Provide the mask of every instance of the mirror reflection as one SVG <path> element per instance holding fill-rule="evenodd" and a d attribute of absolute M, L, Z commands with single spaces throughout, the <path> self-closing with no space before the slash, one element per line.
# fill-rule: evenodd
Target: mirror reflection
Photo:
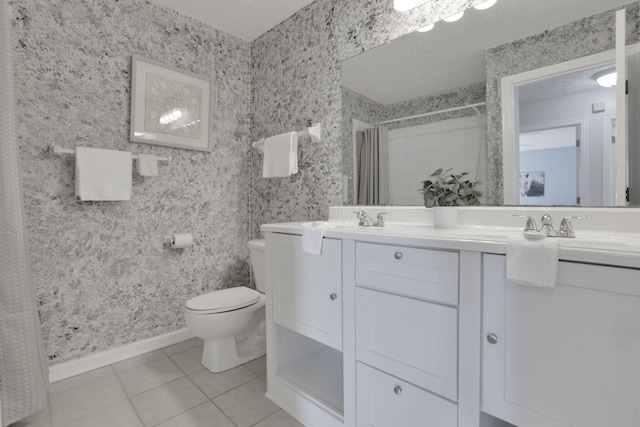
<path fill-rule="evenodd" d="M 438 168 L 453 168 L 456 173 L 469 172 L 471 177 L 484 182 L 483 204 L 503 204 L 503 175 L 520 173 L 520 169 L 502 170 L 502 129 L 500 105 L 500 81 L 502 77 L 614 48 L 615 31 L 615 8 L 627 5 L 627 17 L 637 20 L 637 3 L 626 5 L 628 1 L 590 0 L 542 1 L 511 0 L 499 2 L 490 9 L 482 11 L 469 9 L 461 20 L 454 23 L 437 22 L 434 29 L 425 33 L 412 33 L 343 62 L 343 168 L 347 204 L 423 205 L 419 189 L 422 181 Z M 525 141 L 523 155 L 523 195 L 519 203 L 536 205 L 573 204 L 596 206 L 607 205 L 607 166 L 604 156 L 606 138 L 615 122 L 615 109 L 608 109 L 612 92 L 615 106 L 615 90 L 600 93 L 592 75 L 601 70 L 595 68 L 521 86 L 522 137 Z M 581 150 L 563 145 L 540 148 L 547 136 L 578 140 L 592 134 L 591 121 L 598 121 L 603 136 L 595 142 L 588 140 L 591 147 L 598 146 L 602 154 L 598 168 L 580 156 Z M 582 107 L 590 109 L 576 122 L 554 112 L 564 111 L 557 98 L 582 97 L 591 100 Z M 378 176 L 371 172 L 385 155 L 389 163 Z M 373 146 L 364 135 L 368 133 L 382 135 Z M 553 156 L 540 156 L 543 150 L 557 150 Z M 572 167 L 547 169 L 554 162 Z M 544 188 L 544 196 L 534 196 L 540 187 Z M 637 27 L 627 24 L 631 33 Z M 603 101 L 606 109 L 600 111 Z M 542 111 L 548 116 L 542 120 Z"/>

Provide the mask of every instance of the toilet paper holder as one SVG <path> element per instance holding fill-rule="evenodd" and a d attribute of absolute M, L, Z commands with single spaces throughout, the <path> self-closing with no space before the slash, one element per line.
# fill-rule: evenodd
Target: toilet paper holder
<path fill-rule="evenodd" d="M 190 234 L 174 234 L 172 235 L 164 236 L 163 240 L 163 244 L 169 246 L 173 249 L 182 249 L 192 247 L 194 242 L 194 237 Z"/>

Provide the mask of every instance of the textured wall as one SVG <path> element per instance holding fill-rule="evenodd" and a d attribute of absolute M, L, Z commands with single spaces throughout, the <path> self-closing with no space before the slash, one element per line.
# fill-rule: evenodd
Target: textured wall
<path fill-rule="evenodd" d="M 487 115 L 488 119 L 487 134 L 488 148 L 487 183 L 490 190 L 488 203 L 493 204 L 503 204 L 502 155 L 501 78 L 512 75 L 582 57 L 615 48 L 615 10 L 592 16 L 534 36 L 496 47 L 487 51 Z M 634 43 L 639 40 L 639 3 L 635 2 L 627 5 L 627 44 Z"/>
<path fill-rule="evenodd" d="M 18 0 L 10 2 L 14 17 L 18 133 L 29 240 L 36 283 L 40 317 L 51 363 L 69 360 L 101 350 L 185 328 L 182 309 L 185 300 L 209 290 L 248 283 L 248 235 L 250 55 L 249 44 L 203 24 L 140 0 Z M 212 154 L 129 142 L 131 55 L 135 53 L 213 79 Z M 172 156 L 173 162 L 160 165 L 160 176 L 143 178 L 135 175 L 131 202 L 78 202 L 74 196 L 74 156 L 49 156 L 47 146 L 54 143 L 69 148 L 79 145 Z M 191 232 L 198 238 L 195 248 L 179 251 L 164 249 L 161 237 L 174 232 Z"/>
<path fill-rule="evenodd" d="M 342 204 L 342 130 L 340 61 L 415 30 L 431 22 L 482 2 L 484 0 L 436 0 L 405 14 L 395 11 L 391 0 L 354 1 L 350 0 L 317 0 L 252 43 L 252 83 L 251 128 L 252 140 L 289 131 L 302 129 L 308 122 L 321 122 L 323 126 L 323 140 L 319 143 L 300 142 L 300 172 L 293 177 L 261 179 L 261 155 L 252 150 L 252 171 L 251 220 L 253 236 L 258 236 L 260 224 L 295 220 L 327 218 L 329 206 Z"/>

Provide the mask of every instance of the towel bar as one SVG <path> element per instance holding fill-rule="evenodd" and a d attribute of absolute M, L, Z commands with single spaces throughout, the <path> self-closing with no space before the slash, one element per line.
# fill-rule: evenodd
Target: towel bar
<path fill-rule="evenodd" d="M 319 141 L 321 138 L 321 124 L 319 123 L 313 126 L 301 131 L 296 132 L 296 136 L 299 138 L 301 136 L 309 136 L 315 141 Z M 264 138 L 253 143 L 253 147 L 260 151 L 260 152 L 264 152 Z"/>
<path fill-rule="evenodd" d="M 55 145 L 51 145 L 50 144 L 49 149 L 50 154 L 58 155 L 63 154 L 75 154 L 75 149 L 68 149 Z M 158 162 L 159 161 L 168 162 L 172 161 L 172 157 L 157 157 Z M 133 154 L 132 157 L 134 160 L 138 158 L 137 154 Z"/>

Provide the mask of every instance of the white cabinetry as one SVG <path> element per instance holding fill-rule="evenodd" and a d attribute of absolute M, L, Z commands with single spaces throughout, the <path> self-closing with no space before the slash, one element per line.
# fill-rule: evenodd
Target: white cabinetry
<path fill-rule="evenodd" d="M 458 314 L 457 310 L 458 290 L 458 253 L 417 248 L 357 242 L 355 253 L 355 318 L 357 395 L 356 426 L 400 427 L 417 425 L 449 427 L 457 426 L 458 368 Z"/>
<path fill-rule="evenodd" d="M 338 350 L 342 349 L 342 320 L 341 241 L 334 239 L 324 239 L 321 255 L 315 255 L 302 252 L 302 237 L 284 234 L 274 234 L 270 240 L 272 271 L 272 284 L 273 318 L 274 322 Z"/>
<path fill-rule="evenodd" d="M 560 261 L 556 286 L 550 289 L 519 285 L 507 281 L 505 277 L 505 256 L 486 254 L 483 258 L 483 367 L 482 410 L 520 427 L 565 427 L 640 426 L 640 270 Z"/>
<path fill-rule="evenodd" d="M 322 252 L 319 256 L 302 252 L 301 236 L 282 233 L 265 233 L 266 245 L 267 307 L 267 396 L 276 403 L 307 426 L 324 427 L 339 427 L 343 425 L 344 409 L 344 391 L 342 340 L 342 241 L 337 239 L 324 239 Z"/>

